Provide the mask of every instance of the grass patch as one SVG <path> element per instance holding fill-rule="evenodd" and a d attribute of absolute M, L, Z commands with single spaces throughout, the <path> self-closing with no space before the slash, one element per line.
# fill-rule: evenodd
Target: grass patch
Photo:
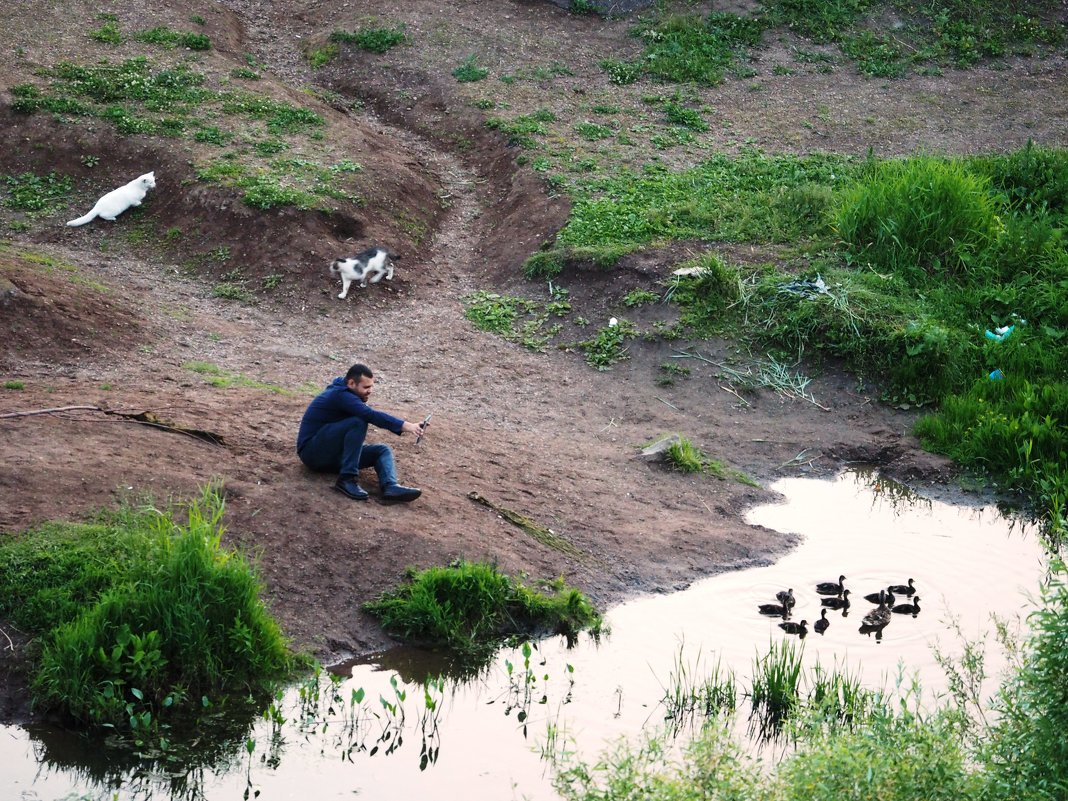
<path fill-rule="evenodd" d="M 6 540 L 0 547 L 0 610 L 41 639 L 42 649 L 33 680 L 34 701 L 43 708 L 58 710 L 82 724 L 105 726 L 142 741 L 159 737 L 161 723 L 252 694 L 262 695 L 291 669 L 292 660 L 280 630 L 259 599 L 260 583 L 245 557 L 221 546 L 223 503 L 217 489 L 209 488 L 184 511 L 162 511 L 148 506 L 124 508 L 88 524 L 52 523 Z"/>
<path fill-rule="evenodd" d="M 465 297 L 465 317 L 481 330 L 492 333 L 536 351 L 543 350 L 561 329 L 562 324 L 555 321 L 570 314 L 571 306 L 565 290 L 550 287 L 550 298 L 543 302 L 512 296 L 505 296 L 480 290 Z"/>
<path fill-rule="evenodd" d="M 211 49 L 210 39 L 202 33 L 183 31 L 176 31 L 165 26 L 160 26 L 139 32 L 133 37 L 138 41 L 170 47 L 181 47 L 196 51 L 206 51 Z"/>
<path fill-rule="evenodd" d="M 436 567 L 421 571 L 409 570 L 404 583 L 364 606 L 377 617 L 388 632 L 414 643 L 441 646 L 460 653 L 481 653 L 494 648 L 507 638 L 552 633 L 576 634 L 585 629 L 599 631 L 602 620 L 589 601 L 577 590 L 566 587 L 562 580 L 545 583 L 541 592 L 501 573 L 495 566 L 461 561 L 447 567 Z"/>
<path fill-rule="evenodd" d="M 276 394 L 305 394 L 279 385 L 253 379 L 238 373 L 226 370 L 217 365 L 206 362 L 193 361 L 182 364 L 183 369 L 188 370 L 204 377 L 206 382 L 211 386 L 224 389 L 237 386 L 263 390 Z"/>
<path fill-rule="evenodd" d="M 39 214 L 49 214 L 66 207 L 66 200 L 72 188 L 72 181 L 70 177 L 52 171 L 45 175 L 39 175 L 28 172 L 17 175 L 4 175 L 3 180 L 6 189 L 2 202 L 4 206 L 13 210 Z"/>
<path fill-rule="evenodd" d="M 403 24 L 395 27 L 362 27 L 351 32 L 336 30 L 330 35 L 330 42 L 351 44 L 363 50 L 380 54 L 386 52 L 394 47 L 404 44 L 408 41 L 406 30 Z"/>

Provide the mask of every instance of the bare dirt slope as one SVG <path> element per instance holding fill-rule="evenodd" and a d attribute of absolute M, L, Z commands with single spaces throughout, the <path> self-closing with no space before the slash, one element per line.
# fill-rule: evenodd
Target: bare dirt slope
<path fill-rule="evenodd" d="M 463 297 L 472 290 L 522 287 L 518 266 L 567 219 L 567 202 L 514 160 L 517 152 L 487 128 L 474 100 L 489 87 L 455 82 L 449 72 L 473 51 L 501 73 L 566 62 L 571 74 L 553 76 L 548 92 L 534 80 L 495 87 L 515 110 L 594 99 L 614 91 L 596 65 L 600 57 L 632 57 L 638 47 L 625 22 L 573 16 L 541 2 L 193 2 L 125 3 L 117 19 L 129 29 L 186 28 L 195 14 L 215 46 L 203 63 L 223 72 L 251 62 L 265 70 L 260 91 L 313 104 L 326 118 L 325 143 L 362 163 L 365 203 L 330 213 L 250 210 L 232 190 L 196 181 L 188 146 L 163 138 L 120 136 L 100 120 L 72 122 L 0 111 L 0 174 L 55 171 L 77 177 L 69 208 L 8 227 L 0 264 L 0 414 L 89 404 L 120 412 L 150 412 L 172 425 L 215 432 L 221 445 L 93 410 L 0 418 L 0 530 L 8 535 L 48 519 L 81 517 L 126 497 L 187 498 L 213 478 L 226 488 L 229 538 L 257 552 L 269 601 L 296 645 L 326 659 L 385 646 L 387 639 L 359 605 L 397 581 L 407 566 L 425 567 L 465 556 L 538 577 L 562 575 L 603 604 L 633 593 L 670 590 L 709 573 L 775 558 L 793 538 L 746 525 L 741 513 L 770 493 L 736 482 L 675 474 L 635 459 L 637 445 L 679 431 L 710 455 L 768 485 L 779 475 L 832 473 L 844 460 L 872 461 L 913 482 L 941 482 L 953 474 L 949 465 L 923 452 L 910 434 L 912 414 L 879 405 L 877 387 L 825 370 L 809 386 L 817 404 L 764 392 L 734 395 L 708 360 L 688 359 L 691 377 L 657 387 L 658 366 L 690 343 L 633 342 L 628 360 L 601 374 L 571 351 L 535 353 L 475 329 L 463 316 Z M 1051 144 L 1068 142 L 1063 58 L 894 82 L 871 82 L 844 65 L 832 73 L 772 74 L 787 45 L 772 41 L 753 81 L 728 81 L 705 98 L 723 120 L 704 147 L 730 149 L 747 140 L 770 149 L 907 152 L 919 147 L 960 153 L 1014 147 L 1032 137 Z M 294 456 L 295 431 L 310 394 L 358 360 L 378 373 L 374 403 L 409 420 L 434 412 L 433 427 L 421 445 L 377 431 L 396 451 L 403 481 L 424 488 L 423 498 L 408 506 L 353 502 L 330 490 L 333 477 L 310 474 Z M 47 5 L 15 1 L 0 16 L 17 58 L 0 63 L 0 94 L 62 59 L 90 62 L 102 56 L 85 31 L 97 24 L 97 6 L 73 1 Z M 611 275 L 579 271 L 564 278 L 580 314 L 603 321 L 626 289 L 655 286 L 683 255 L 673 251 L 632 258 Z M 351 29 L 370 20 L 404 23 L 413 43 L 377 57 L 347 49 L 319 72 L 309 69 L 304 54 L 336 29 Z M 396 278 L 338 300 L 328 260 L 379 242 L 403 253 Z M 160 185 L 138 212 L 73 230 L 62 225 L 103 192 L 153 168 Z M 548 527 L 582 551 L 578 558 L 542 544 L 468 497 L 473 492 Z M 214 296 L 213 288 L 237 264 L 251 283 L 278 275 L 279 288 L 252 305 Z M 730 343 L 700 343 L 700 352 L 713 362 L 735 354 Z M 226 265 L 193 255 L 226 251 Z M 671 159 L 697 158 L 683 147 Z M 88 170 L 87 153 L 103 156 Z"/>

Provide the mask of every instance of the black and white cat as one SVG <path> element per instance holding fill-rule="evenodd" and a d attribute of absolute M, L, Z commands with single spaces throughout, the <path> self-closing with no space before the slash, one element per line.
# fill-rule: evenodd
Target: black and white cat
<path fill-rule="evenodd" d="M 392 280 L 394 271 L 393 259 L 399 259 L 399 256 L 381 247 L 371 247 L 352 257 L 336 260 L 330 265 L 331 275 L 340 275 L 344 287 L 338 297 L 344 299 L 353 281 L 358 281 L 361 288 L 367 287 L 369 281 L 374 284 L 384 277 L 388 280 Z"/>
<path fill-rule="evenodd" d="M 88 213 L 82 217 L 66 222 L 67 226 L 79 226 L 89 222 L 97 217 L 111 221 L 131 207 L 140 205 L 149 190 L 156 186 L 154 172 L 149 172 L 118 188 L 102 196 Z"/>

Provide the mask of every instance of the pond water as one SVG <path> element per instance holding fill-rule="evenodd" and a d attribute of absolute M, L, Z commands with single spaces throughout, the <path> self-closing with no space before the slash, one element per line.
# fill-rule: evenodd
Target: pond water
<path fill-rule="evenodd" d="M 773 565 L 718 575 L 675 594 L 640 598 L 611 609 L 606 616 L 612 633 L 598 642 L 586 637 L 571 648 L 561 638 L 540 642 L 533 650 L 509 649 L 473 678 L 425 682 L 441 667 L 427 664 L 425 655 L 399 648 L 336 668 L 336 678 L 291 689 L 278 704 L 279 722 L 257 720 L 189 771 L 151 761 L 120 769 L 101 761 L 102 750 L 53 729 L 0 728 L 0 761 L 7 799 L 232 799 L 257 793 L 260 799 L 422 798 L 445 799 L 555 799 L 547 754 L 575 753 L 593 759 L 611 742 L 664 724 L 663 696 L 682 674 L 697 680 L 719 666 L 733 670 L 746 688 L 755 656 L 787 637 L 803 649 L 804 663 L 859 673 L 865 686 L 892 688 L 899 675 L 918 676 L 928 701 L 946 689 L 946 680 L 930 646 L 958 655 L 964 647 L 947 622 L 952 616 L 966 638 L 993 641 L 991 615 L 1022 622 L 1046 567 L 1038 533 L 1008 520 L 993 507 L 967 507 L 924 498 L 871 472 L 856 470 L 830 481 L 784 479 L 773 486 L 787 500 L 750 511 L 749 523 L 803 535 L 803 544 Z M 830 610 L 828 632 L 799 640 L 778 629 L 779 620 L 758 615 L 759 603 L 774 603 L 776 590 L 793 588 L 797 601 L 792 620 L 817 620 L 821 606 L 814 584 L 842 576 L 854 597 L 846 616 Z M 862 595 L 914 578 L 922 610 L 918 616 L 894 615 L 881 642 L 857 632 L 864 614 L 873 608 Z M 997 672 L 1000 654 L 994 645 L 986 650 L 990 671 Z"/>

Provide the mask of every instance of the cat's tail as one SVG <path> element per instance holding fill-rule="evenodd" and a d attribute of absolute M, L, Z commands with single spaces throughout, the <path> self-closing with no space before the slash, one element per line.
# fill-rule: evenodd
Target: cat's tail
<path fill-rule="evenodd" d="M 97 216 L 95 209 L 94 209 L 82 217 L 66 222 L 66 226 L 74 227 L 83 225 L 89 222 Z"/>

